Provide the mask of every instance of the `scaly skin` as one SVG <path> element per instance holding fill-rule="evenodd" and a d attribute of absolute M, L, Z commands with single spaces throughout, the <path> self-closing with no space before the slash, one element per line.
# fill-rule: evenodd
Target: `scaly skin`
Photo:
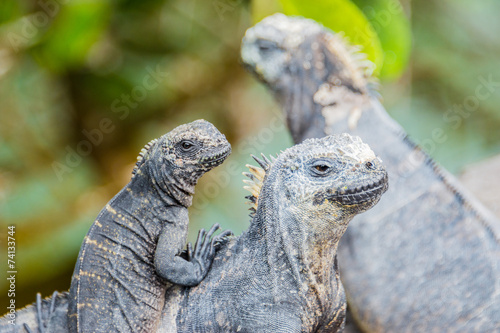
<path fill-rule="evenodd" d="M 214 244 L 219 238 L 210 239 L 219 225 L 214 226 L 208 233 L 201 231 L 191 260 L 186 260 L 178 255 L 186 244 L 188 223 L 187 208 L 191 205 L 196 183 L 203 174 L 223 162 L 230 152 L 230 145 L 222 134 L 208 121 L 199 120 L 178 127 L 151 143 L 143 150 L 131 181 L 108 203 L 98 216 L 84 240 L 79 254 L 70 289 L 68 315 L 70 332 L 154 332 L 158 327 L 163 306 L 165 290 L 172 284 L 194 286 L 204 278 L 211 264 L 215 253 Z"/>
<path fill-rule="evenodd" d="M 313 21 L 300 18 L 291 18 L 278 14 L 265 19 L 247 32 L 242 45 L 242 58 L 247 67 L 271 89 L 284 109 L 289 127 L 295 142 L 335 133 L 348 132 L 361 137 L 387 165 L 391 188 L 381 201 L 373 210 L 354 219 L 342 240 L 339 249 L 339 262 L 349 304 L 358 323 L 364 331 L 375 332 L 491 332 L 500 330 L 500 222 L 464 190 L 451 175 L 433 163 L 431 159 L 408 138 L 401 127 L 389 117 L 372 92 L 364 60 L 339 37 Z"/>
<path fill-rule="evenodd" d="M 256 205 L 250 227 L 239 237 L 232 240 L 217 252 L 212 267 L 206 277 L 198 286 L 169 292 L 171 300 L 166 308 L 162 328 L 172 328 L 161 332 L 336 332 L 344 326 L 345 305 L 344 293 L 338 274 L 336 256 L 337 245 L 349 222 L 355 215 L 365 211 L 377 203 L 387 188 L 387 175 L 379 160 L 359 138 L 345 134 L 309 140 L 283 151 L 274 161 L 256 159 L 264 170 L 251 167 L 249 189 L 253 194 L 247 198 Z"/>

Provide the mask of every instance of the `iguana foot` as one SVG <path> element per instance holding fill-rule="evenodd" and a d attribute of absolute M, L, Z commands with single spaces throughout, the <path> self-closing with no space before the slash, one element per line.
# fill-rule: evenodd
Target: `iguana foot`
<path fill-rule="evenodd" d="M 225 230 L 225 231 L 218 235 L 213 237 L 213 245 L 217 251 L 219 249 L 227 243 L 229 242 L 230 238 L 234 236 L 233 232 L 229 230 Z M 180 256 L 184 259 L 188 261 L 192 261 L 193 253 L 192 245 L 190 242 L 187 246 L 187 248 L 182 251 L 179 255 Z"/>
<path fill-rule="evenodd" d="M 42 298 L 40 293 L 37 293 L 36 298 L 36 315 L 37 319 L 38 329 L 37 331 L 41 333 L 45 333 L 46 329 L 47 323 L 45 322 L 44 321 L 42 313 L 43 309 Z M 47 317 L 47 322 L 50 320 L 52 314 L 53 314 L 55 307 L 56 297 L 58 293 L 56 290 L 52 295 L 49 310 Z M 34 331 L 25 323 L 24 322 L 23 326 L 27 333 L 34 333 Z"/>
<path fill-rule="evenodd" d="M 203 228 L 199 231 L 197 240 L 193 251 L 191 242 L 188 244 L 187 253 L 188 261 L 198 264 L 201 270 L 200 274 L 204 277 L 207 273 L 212 263 L 215 253 L 216 249 L 224 238 L 228 236 L 233 233 L 229 231 L 225 231 L 220 235 L 213 238 L 213 234 L 221 227 L 218 223 L 215 223 L 207 233 Z"/>
<path fill-rule="evenodd" d="M 38 327 L 38 331 L 41 333 L 45 332 L 43 320 L 42 311 L 42 305 L 41 294 L 37 292 L 36 299 L 36 314 Z M 34 333 L 28 325 L 29 324 L 24 323 L 23 326 L 27 333 Z"/>

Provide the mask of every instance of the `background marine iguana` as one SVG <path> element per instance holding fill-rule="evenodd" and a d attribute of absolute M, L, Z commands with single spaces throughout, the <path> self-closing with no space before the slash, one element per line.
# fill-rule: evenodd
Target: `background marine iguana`
<path fill-rule="evenodd" d="M 177 316 L 170 316 L 170 324 L 163 322 L 161 327 L 176 327 L 173 332 L 336 332 L 344 326 L 345 296 L 338 274 L 336 252 L 338 243 L 352 217 L 369 209 L 377 203 L 388 187 L 386 171 L 369 147 L 357 137 L 342 134 L 318 139 L 312 139 L 287 149 L 276 158 L 262 160 L 255 158 L 263 169 L 250 166 L 251 174 L 246 174 L 250 179 L 247 189 L 253 194 L 247 197 L 253 205 L 251 225 L 241 236 L 232 239 L 217 252 L 212 266 L 206 277 L 198 286 L 178 291 L 179 299 Z"/>
<path fill-rule="evenodd" d="M 164 303 L 164 292 L 171 283 L 190 287 L 197 284 L 205 277 L 215 254 L 214 244 L 220 237 L 211 238 L 218 225 L 214 225 L 207 234 L 201 229 L 193 254 L 188 245 L 189 261 L 179 256 L 187 241 L 188 216 L 187 209 L 191 204 L 195 186 L 198 180 L 204 173 L 221 164 L 230 153 L 231 148 L 225 137 L 210 122 L 198 120 L 191 123 L 179 126 L 158 139 L 151 141 L 141 152 L 131 180 L 105 207 L 98 216 L 84 239 L 76 264 L 69 294 L 68 320 L 70 332 L 151 332 L 156 330 Z M 229 235 L 226 231 L 221 237 Z"/>
<path fill-rule="evenodd" d="M 352 50 L 343 40 L 312 20 L 276 14 L 265 19 L 247 31 L 242 46 L 242 59 L 246 66 L 271 89 L 284 108 L 288 125 L 295 142 L 334 133 L 349 132 L 362 138 L 386 164 L 391 182 L 391 189 L 373 210 L 354 219 L 339 247 L 339 259 L 342 277 L 350 307 L 361 328 L 369 332 L 465 331 L 490 332 L 500 330 L 500 222 L 461 187 L 454 178 L 436 164 L 408 138 L 402 128 L 390 118 L 373 93 L 363 57 Z"/>

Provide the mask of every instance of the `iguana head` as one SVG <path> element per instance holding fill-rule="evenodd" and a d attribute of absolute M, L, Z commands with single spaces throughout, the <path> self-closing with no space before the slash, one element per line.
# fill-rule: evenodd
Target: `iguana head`
<path fill-rule="evenodd" d="M 320 26 L 314 21 L 300 18 L 288 17 L 279 13 L 266 18 L 251 28 L 247 30 L 242 42 L 241 51 L 241 57 L 245 66 L 256 74 L 261 79 L 266 83 L 270 84 L 274 84 L 283 79 L 284 75 L 293 69 L 293 55 L 291 52 L 296 51 L 304 41 L 305 36 L 312 36 L 321 33 Z"/>
<path fill-rule="evenodd" d="M 264 19 L 246 32 L 241 48 L 241 56 L 243 64 L 272 90 L 286 111 L 287 123 L 295 142 L 300 142 L 306 137 L 310 137 L 307 132 L 315 123 L 314 116 L 319 115 L 319 123 L 325 113 L 329 115 L 326 122 L 345 118 L 351 112 L 363 109 L 365 104 L 372 96 L 377 95 L 375 81 L 371 76 L 374 66 L 358 48 L 350 46 L 342 34 L 332 32 L 313 20 L 297 17 L 289 17 L 278 13 Z M 354 117 L 349 126 L 355 126 Z"/>
<path fill-rule="evenodd" d="M 296 224 L 296 227 L 325 233 L 326 238 L 337 225 L 342 225 L 341 232 L 353 216 L 363 212 L 375 205 L 388 187 L 387 173 L 381 162 L 367 145 L 363 143 L 359 137 L 353 137 L 348 134 L 340 134 L 317 139 L 309 139 L 284 151 L 273 161 L 256 159 L 264 169 L 263 171 L 251 166 L 252 173 L 248 188 L 253 194 L 248 198 L 254 203 L 255 216 L 259 219 L 259 214 L 267 215 L 278 214 L 277 221 L 285 221 Z"/>
<path fill-rule="evenodd" d="M 299 209 L 325 210 L 342 215 L 358 214 L 367 210 L 377 203 L 382 195 L 387 189 L 388 183 L 385 169 L 368 145 L 363 143 L 359 137 L 354 137 L 347 134 L 341 134 L 318 139 L 309 139 L 291 149 L 287 150 L 282 157 L 286 166 L 284 175 L 285 197 Z"/>
<path fill-rule="evenodd" d="M 365 55 L 358 53 L 359 49 L 350 45 L 341 34 L 335 34 L 313 20 L 300 17 L 292 17 L 277 13 L 264 19 L 253 27 L 247 30 L 242 42 L 241 51 L 241 58 L 244 65 L 258 77 L 274 89 L 278 89 L 289 84 L 291 77 L 307 72 L 315 74 L 317 80 L 341 80 L 344 85 L 349 84 L 355 89 L 364 90 L 369 82 L 367 79 L 373 69 L 373 64 L 365 59 Z"/>
<path fill-rule="evenodd" d="M 161 137 L 150 142 L 143 148 L 133 171 L 134 178 L 136 174 L 149 172 L 158 185 L 174 195 L 173 191 L 184 194 L 188 197 L 194 193 L 194 186 L 202 175 L 222 163 L 231 153 L 231 146 L 222 133 L 212 124 L 204 120 L 197 120 L 191 123 L 180 125 Z"/>

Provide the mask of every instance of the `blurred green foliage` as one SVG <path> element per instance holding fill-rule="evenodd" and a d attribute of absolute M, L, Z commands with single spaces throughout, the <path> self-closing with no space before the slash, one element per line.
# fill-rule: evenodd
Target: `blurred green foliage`
<path fill-rule="evenodd" d="M 391 80 L 398 79 L 407 67 L 411 49 L 411 43 L 412 39 L 409 21 L 402 5 L 398 0 L 352 0 L 362 11 L 367 18 L 380 40 L 381 46 L 383 50 L 383 64 L 380 73 L 380 77 L 385 80 Z"/>
<path fill-rule="evenodd" d="M 46 295 L 53 289 L 68 290 L 71 273 L 82 239 L 101 208 L 128 180 L 137 155 L 144 144 L 181 123 L 204 118 L 214 123 L 234 145 L 265 126 L 271 118 L 272 100 L 263 91 L 242 69 L 238 60 L 240 39 L 251 21 L 243 2 L 162 1 L 91 1 L 91 0 L 1 1 L 0 8 L 0 176 L 1 265 L 4 273 L 0 283 L 1 305 L 6 304 L 6 247 L 7 225 L 16 225 L 17 307 L 33 301 L 37 290 Z M 199 215 L 193 206 L 193 230 L 220 220 L 204 212 Z M 239 191 L 244 163 L 238 162 L 237 174 L 231 173 L 231 186 Z M 239 229 L 244 229 L 247 222 L 245 202 L 240 200 Z M 268 145 L 269 153 L 291 145 L 283 128 L 281 146 Z M 235 155 L 249 162 L 249 148 L 243 158 L 235 145 Z M 211 193 L 201 196 L 212 200 Z M 228 227 L 227 219 L 221 223 Z"/>
<path fill-rule="evenodd" d="M 281 112 L 266 89 L 244 72 L 239 63 L 239 45 L 245 29 L 253 23 L 248 3 L 237 0 L 186 1 L 176 0 L 105 0 L 9 0 L 0 2 L 0 264 L 5 273 L 7 225 L 16 225 L 17 307 L 33 301 L 37 290 L 48 296 L 54 289 L 67 290 L 81 241 L 100 209 L 128 182 L 137 154 L 145 143 L 182 123 L 202 118 L 212 122 L 227 136 L 233 146 L 233 154 L 224 164 L 201 179 L 191 211 L 191 240 L 198 229 L 217 222 L 239 233 L 249 225 L 241 179 L 245 163 L 252 163 L 249 153 L 276 153 L 292 144 L 281 119 Z M 393 81 L 382 81 L 382 94 L 391 113 L 440 162 L 456 173 L 466 164 L 499 152 L 500 94 L 500 68 L 497 57 L 500 45 L 495 33 L 500 27 L 496 18 L 500 5 L 492 0 L 475 3 L 456 1 L 403 2 L 404 10 L 385 20 L 385 11 L 395 2 L 353 0 L 348 11 L 336 10 L 324 23 L 329 25 L 343 17 L 344 29 L 356 29 L 349 22 L 372 25 L 371 29 L 383 52 L 382 76 Z M 328 3 L 323 0 L 315 8 L 290 0 L 296 10 L 313 15 L 327 11 Z M 484 88 L 478 106 L 468 112 L 467 103 L 473 102 L 482 80 L 491 81 L 489 95 Z M 412 59 L 404 75 L 396 81 L 406 64 L 410 48 L 409 19 L 413 36 Z M 6 303 L 6 280 L 3 276 L 0 283 L 1 307 Z M 448 139 L 437 142 L 432 135 L 440 128 Z M 280 9 L 276 2 L 267 6 L 267 14 Z M 257 0 L 252 3 L 253 10 L 264 2 Z M 462 114 L 453 108 L 462 105 Z M 338 9 L 342 1 L 333 1 Z"/>
<path fill-rule="evenodd" d="M 69 69 L 81 66 L 85 61 L 93 45 L 102 37 L 109 25 L 111 6 L 110 1 L 97 0 L 93 1 L 75 1 L 69 2 L 63 6 L 56 12 L 55 6 L 53 11 L 45 13 L 54 16 L 53 20 L 42 38 L 38 47 L 34 49 L 35 57 L 41 64 L 48 67 L 55 72 L 63 72 Z"/>
<path fill-rule="evenodd" d="M 499 153 L 500 148 L 500 62 L 497 55 L 500 51 L 500 40 L 496 37 L 500 27 L 500 23 L 496 18 L 500 10 L 500 2 L 490 0 L 478 2 L 459 1 L 448 1 L 412 2 L 411 10 L 413 41 L 414 41 L 412 59 L 408 73 L 399 83 L 383 86 L 382 93 L 386 105 L 393 115 L 416 141 L 442 164 L 452 172 L 457 173 L 466 165 Z M 443 134 L 441 139 L 436 134 L 441 130 Z"/>

